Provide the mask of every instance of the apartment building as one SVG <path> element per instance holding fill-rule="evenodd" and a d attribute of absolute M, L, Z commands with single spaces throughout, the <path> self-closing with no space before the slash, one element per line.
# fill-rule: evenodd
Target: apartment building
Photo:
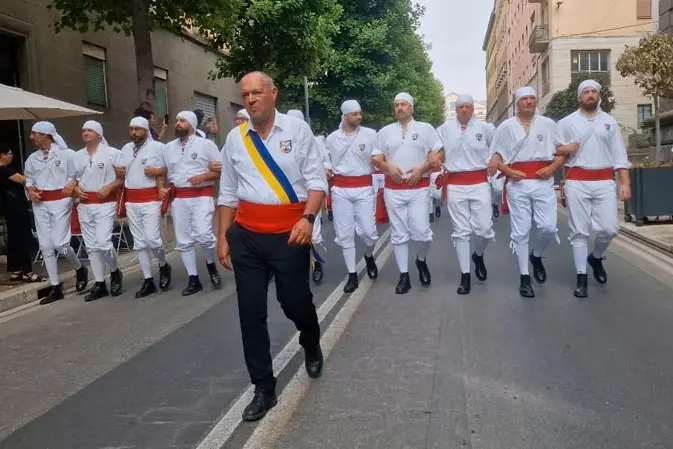
<path fill-rule="evenodd" d="M 574 76 L 591 76 L 610 83 L 616 99 L 617 105 L 613 113 L 626 130 L 638 128 L 652 111 L 651 101 L 643 96 L 632 80 L 622 78 L 614 67 L 625 45 L 637 45 L 641 37 L 656 30 L 656 18 L 658 14 L 658 5 L 653 0 L 496 0 L 495 4 L 506 3 L 500 10 L 507 19 L 508 27 L 506 42 L 507 49 L 509 86 L 506 111 L 509 116 L 513 113 L 512 94 L 519 86 L 530 85 L 536 88 L 540 96 L 540 108 L 543 112 L 554 92 L 566 88 Z M 497 99 L 488 97 L 489 106 Z"/>
<path fill-rule="evenodd" d="M 83 34 L 67 31 L 55 34 L 51 14 L 47 8 L 50 0 L 2 0 L 0 7 L 0 83 L 18 87 L 103 112 L 96 119 L 102 123 L 108 142 L 119 147 L 128 140 L 128 124 L 134 110 L 138 105 L 134 46 L 131 38 L 111 31 L 91 32 Z M 196 35 L 177 36 L 158 29 L 152 36 L 156 99 L 155 114 L 160 121 L 166 113 L 173 117 L 180 111 L 199 108 L 220 121 L 220 132 L 216 140 L 221 143 L 234 122 L 235 113 L 240 107 L 241 100 L 236 83 L 232 79 L 208 80 L 209 72 L 214 69 L 217 55 L 206 51 Z M 0 144 L 7 144 L 24 159 L 33 151 L 27 138 L 32 123 L 23 121 L 0 121 Z M 85 117 L 55 120 L 55 125 L 71 147 L 76 149 L 81 146 L 81 126 Z"/>

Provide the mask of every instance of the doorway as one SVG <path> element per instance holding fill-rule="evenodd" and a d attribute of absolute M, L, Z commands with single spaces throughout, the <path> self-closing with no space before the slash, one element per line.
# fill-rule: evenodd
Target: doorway
<path fill-rule="evenodd" d="M 23 38 L 13 36 L 5 34 L 0 34 L 0 83 L 11 86 L 20 87 L 19 82 L 19 51 L 23 43 Z M 22 172 L 24 160 L 27 155 L 24 149 L 23 138 L 23 126 L 21 121 L 17 120 L 0 120 L 0 145 L 7 146 L 11 149 L 15 156 L 13 162 L 16 169 Z"/>

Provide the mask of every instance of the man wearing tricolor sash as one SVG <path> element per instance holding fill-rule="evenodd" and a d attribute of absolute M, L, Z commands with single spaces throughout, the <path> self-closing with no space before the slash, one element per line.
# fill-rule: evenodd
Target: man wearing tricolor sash
<path fill-rule="evenodd" d="M 438 153 L 442 151 L 442 143 L 436 131 L 432 125 L 414 120 L 413 115 L 414 99 L 409 93 L 399 93 L 394 100 L 394 110 L 398 121 L 383 128 L 378 132 L 376 147 L 372 153 L 374 165 L 386 173 L 384 189 L 384 196 L 391 227 L 391 240 L 400 275 L 399 281 L 395 290 L 397 294 L 406 294 L 411 288 L 408 265 L 409 253 L 408 243 L 410 239 L 419 242 L 419 250 L 415 261 L 419 274 L 420 283 L 424 286 L 431 285 L 431 276 L 426 261 L 433 235 L 429 220 L 430 185 L 429 176 L 431 165 L 428 157 L 429 153 Z"/>
<path fill-rule="evenodd" d="M 341 105 L 342 119 L 339 129 L 330 134 L 325 143 L 332 164 L 331 191 L 333 202 L 335 241 L 342 249 L 344 259 L 349 275 L 343 291 L 350 294 L 357 289 L 359 284 L 356 265 L 355 233 L 361 238 L 366 247 L 364 256 L 369 279 L 378 278 L 378 270 L 373 254 L 373 248 L 378 238 L 375 217 L 375 208 L 376 198 L 372 180 L 371 155 L 376 143 L 376 131 L 361 126 L 362 118 L 360 104 L 355 100 L 348 100 Z"/>
<path fill-rule="evenodd" d="M 300 333 L 299 342 L 305 352 L 305 369 L 310 377 L 317 378 L 322 374 L 323 356 L 320 345 L 320 328 L 310 287 L 309 268 L 313 226 L 328 189 L 323 160 L 309 126 L 304 122 L 280 113 L 275 108 L 278 91 L 270 77 L 261 71 L 245 75 L 240 82 L 241 95 L 251 120 L 229 132 L 222 153 L 222 169 L 218 204 L 219 208 L 218 257 L 225 268 L 234 270 L 245 361 L 255 390 L 254 397 L 243 413 L 243 420 L 250 421 L 261 419 L 277 402 L 267 322 L 267 303 L 269 279 L 273 273 L 277 299 L 287 317 L 292 320 Z"/>
<path fill-rule="evenodd" d="M 203 249 L 212 286 L 215 290 L 222 288 L 222 281 L 215 264 L 215 250 L 216 242 L 213 230 L 214 198 L 214 184 L 219 175 L 215 170 L 219 169 L 221 157 L 217 147 L 212 141 L 196 135 L 197 121 L 195 114 L 190 111 L 182 111 L 176 117 L 175 133 L 177 138 L 166 145 L 164 158 L 167 168 L 167 175 L 171 189 L 162 189 L 161 196 L 173 195 L 171 210 L 176 238 L 176 248 L 179 252 L 189 277 L 188 286 L 180 293 L 184 296 L 192 295 L 204 289 L 199 279 L 194 245 L 198 243 Z"/>
<path fill-rule="evenodd" d="M 587 298 L 587 263 L 591 266 L 595 280 L 600 284 L 607 283 L 607 274 L 603 266 L 602 261 L 609 245 L 619 231 L 617 200 L 623 201 L 629 199 L 631 194 L 628 156 L 617 121 L 601 109 L 600 84 L 593 80 L 586 80 L 579 85 L 578 90 L 579 110 L 561 120 L 559 124 L 565 140 L 572 143 L 563 151 L 568 157 L 562 185 L 567 201 L 570 232 L 569 240 L 572 246 L 574 263 L 577 275 L 577 283 L 573 295 L 580 298 Z M 596 234 L 593 251 L 589 253 L 588 242 L 592 227 Z M 614 177 L 616 171 L 619 178 L 619 192 L 617 193 Z"/>
<path fill-rule="evenodd" d="M 557 227 L 557 201 L 554 186 L 553 174 L 564 162 L 564 156 L 557 156 L 557 149 L 563 145 L 563 137 L 557 124 L 537 111 L 537 93 L 532 87 L 524 87 L 515 92 L 516 115 L 503 122 L 496 131 L 492 144 L 489 170 L 492 175 L 497 168 L 507 177 L 505 198 L 510 212 L 511 236 L 510 246 L 517 257 L 520 273 L 520 283 L 519 292 L 522 297 L 535 297 L 529 272 L 529 261 L 533 268 L 533 274 L 539 285 L 546 282 L 547 275 L 542 259 L 545 249 L 554 241 L 559 242 Z M 534 220 L 536 227 L 536 238 L 529 253 L 529 237 Z"/>

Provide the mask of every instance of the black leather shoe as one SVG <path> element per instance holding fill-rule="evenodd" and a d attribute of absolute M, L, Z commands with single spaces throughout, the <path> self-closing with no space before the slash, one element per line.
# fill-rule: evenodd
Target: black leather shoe
<path fill-rule="evenodd" d="M 431 283 L 431 275 L 427 265 L 427 261 L 422 261 L 417 258 L 416 261 L 416 265 L 419 272 L 419 279 L 420 283 L 424 286 L 429 286 Z"/>
<path fill-rule="evenodd" d="M 203 287 L 200 281 L 198 276 L 189 276 L 188 285 L 181 293 L 182 296 L 189 296 L 199 292 L 203 290 Z"/>
<path fill-rule="evenodd" d="M 378 278 L 378 269 L 374 256 L 369 256 L 365 255 L 364 258 L 366 265 L 367 273 L 368 277 L 372 280 L 374 280 Z"/>
<path fill-rule="evenodd" d="M 165 291 L 169 289 L 172 281 L 172 267 L 167 263 L 159 267 L 159 286 L 161 290 Z"/>
<path fill-rule="evenodd" d="M 531 279 L 530 275 L 520 275 L 520 286 L 519 291 L 521 296 L 527 298 L 531 298 L 535 297 L 535 293 L 532 286 Z"/>
<path fill-rule="evenodd" d="M 573 292 L 573 295 L 578 298 L 586 298 L 588 295 L 588 278 L 587 274 L 577 274 L 577 283 L 576 287 Z"/>
<path fill-rule="evenodd" d="M 80 293 L 84 291 L 88 284 L 88 269 L 83 265 L 78 269 L 76 271 L 76 292 Z"/>
<path fill-rule="evenodd" d="M 61 284 L 57 285 L 53 285 L 51 289 L 47 296 L 40 300 L 39 305 L 46 305 L 64 299 L 64 296 L 62 292 L 62 288 Z"/>
<path fill-rule="evenodd" d="M 84 301 L 89 302 L 97 300 L 101 298 L 109 296 L 109 293 L 105 282 L 96 282 L 88 294 L 85 296 Z"/>
<path fill-rule="evenodd" d="M 466 295 L 470 293 L 471 289 L 471 277 L 470 273 L 462 273 L 461 276 L 461 280 L 459 286 L 457 290 L 457 293 L 461 295 Z"/>
<path fill-rule="evenodd" d="M 323 268 L 321 263 L 317 261 L 315 261 L 312 275 L 312 279 L 315 284 L 320 284 L 322 281 L 324 273 L 323 272 Z"/>
<path fill-rule="evenodd" d="M 143 298 L 149 296 L 149 295 L 157 292 L 157 288 L 154 282 L 153 278 L 144 279 L 144 280 L 140 290 L 135 294 L 135 298 Z"/>
<path fill-rule="evenodd" d="M 497 204 L 493 204 L 493 214 L 494 218 L 498 218 L 500 214 L 500 210 Z"/>
<path fill-rule="evenodd" d="M 529 260 L 533 268 L 533 275 L 536 281 L 540 284 L 544 284 L 547 279 L 547 273 L 542 261 L 542 257 L 535 257 L 532 252 L 529 257 Z"/>
<path fill-rule="evenodd" d="M 437 218 L 441 217 L 441 206 L 436 206 L 435 209 L 435 215 Z"/>
<path fill-rule="evenodd" d="M 395 292 L 397 294 L 404 294 L 408 293 L 411 288 L 409 273 L 401 273 L 400 276 L 398 283 L 396 287 Z"/>
<path fill-rule="evenodd" d="M 590 253 L 587 260 L 588 264 L 592 267 L 594 279 L 600 284 L 605 284 L 607 281 L 607 274 L 603 266 L 602 262 L 603 258 L 597 258 Z"/>
<path fill-rule="evenodd" d="M 305 368 L 308 376 L 314 379 L 321 377 L 323 370 L 324 363 L 324 359 L 323 354 L 319 345 L 318 347 L 311 351 L 305 351 Z"/>
<path fill-rule="evenodd" d="M 355 291 L 358 287 L 359 286 L 359 282 L 357 273 L 349 273 L 347 282 L 343 289 L 344 294 L 345 293 L 351 293 Z"/>
<path fill-rule="evenodd" d="M 484 261 L 484 255 L 478 256 L 475 251 L 472 255 L 472 260 L 475 265 L 475 275 L 479 281 L 485 281 L 487 278 L 487 270 Z"/>
<path fill-rule="evenodd" d="M 277 398 L 274 391 L 269 391 L 258 388 L 256 388 L 253 398 L 246 408 L 244 410 L 242 417 L 243 421 L 256 421 L 264 417 L 269 410 L 277 405 Z"/>
<path fill-rule="evenodd" d="M 222 287 L 222 280 L 219 274 L 216 266 L 215 263 L 210 263 L 212 264 L 207 264 L 207 267 L 213 288 L 216 290 L 220 290 Z"/>
<path fill-rule="evenodd" d="M 429 220 L 431 223 L 435 221 L 435 217 L 434 214 L 430 213 L 429 216 Z"/>
<path fill-rule="evenodd" d="M 118 269 L 110 273 L 110 294 L 114 297 L 119 296 L 122 292 L 122 282 L 123 276 L 122 271 Z"/>

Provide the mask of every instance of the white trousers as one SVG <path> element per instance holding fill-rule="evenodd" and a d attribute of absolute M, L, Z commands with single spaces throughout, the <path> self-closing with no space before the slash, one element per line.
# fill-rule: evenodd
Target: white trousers
<path fill-rule="evenodd" d="M 355 248 L 355 233 L 359 236 L 368 248 L 373 246 L 378 239 L 375 216 L 376 197 L 372 186 L 351 188 L 332 187 L 332 195 L 335 236 L 335 242 L 342 248 Z"/>
<path fill-rule="evenodd" d="M 422 242 L 428 242 L 432 241 L 433 233 L 431 229 L 428 214 L 430 198 L 429 188 L 424 188 L 403 190 L 393 189 L 384 189 L 384 198 L 389 217 L 391 232 L 391 244 L 396 245 L 403 244 L 411 240 Z"/>
<path fill-rule="evenodd" d="M 312 237 L 312 244 L 317 245 L 322 244 L 323 240 L 322 233 L 322 219 L 321 221 L 322 213 L 322 209 L 320 209 L 316 216 L 313 226 Z"/>
<path fill-rule="evenodd" d="M 138 251 L 144 249 L 154 249 L 161 248 L 163 244 L 160 231 L 161 214 L 160 210 L 161 206 L 161 201 L 152 201 L 154 202 L 134 203 L 126 202 L 127 216 L 131 233 L 133 237 L 133 244 L 134 250 Z"/>
<path fill-rule="evenodd" d="M 374 191 L 377 192 L 381 189 L 384 188 L 385 180 L 385 175 L 383 174 L 373 174 L 372 177 Z"/>
<path fill-rule="evenodd" d="M 429 189 L 431 194 L 431 198 L 438 202 L 440 205 L 442 200 L 441 197 L 442 193 L 442 189 L 437 187 L 435 183 L 436 180 L 440 174 L 439 172 L 435 172 L 430 174 L 430 185 Z"/>
<path fill-rule="evenodd" d="M 544 250 L 552 240 L 559 242 L 557 232 L 557 200 L 553 180 L 534 180 L 526 179 L 519 182 L 507 182 L 507 198 L 510 212 L 511 236 L 511 247 L 516 250 L 516 245 L 529 243 L 530 232 L 534 221 L 537 232 L 534 250 Z"/>
<path fill-rule="evenodd" d="M 172 201 L 171 210 L 176 236 L 176 249 L 179 251 L 187 251 L 192 249 L 195 243 L 199 244 L 205 249 L 214 250 L 216 241 L 213 231 L 214 200 L 212 196 L 205 196 L 194 198 L 176 198 Z"/>
<path fill-rule="evenodd" d="M 492 203 L 498 205 L 502 204 L 502 194 L 504 186 L 505 181 L 505 177 L 498 178 L 499 171 L 493 176 L 489 177 L 489 183 L 491 187 L 492 191 Z"/>
<path fill-rule="evenodd" d="M 472 234 L 490 240 L 494 238 L 492 211 L 492 206 L 491 189 L 489 183 L 486 182 L 474 185 L 449 185 L 447 195 L 448 209 L 452 224 L 453 232 L 451 236 L 452 241 L 455 245 L 457 241 L 469 242 Z"/>
<path fill-rule="evenodd" d="M 78 209 L 78 213 L 85 245 L 88 252 L 100 252 L 113 251 L 112 235 L 116 216 L 117 203 L 114 202 L 99 204 L 79 204 Z"/>
<path fill-rule="evenodd" d="M 72 198 L 64 198 L 55 201 L 33 202 L 33 208 L 34 218 L 39 245 L 43 255 L 52 254 L 56 251 L 63 254 L 70 247 L 71 235 Z"/>

